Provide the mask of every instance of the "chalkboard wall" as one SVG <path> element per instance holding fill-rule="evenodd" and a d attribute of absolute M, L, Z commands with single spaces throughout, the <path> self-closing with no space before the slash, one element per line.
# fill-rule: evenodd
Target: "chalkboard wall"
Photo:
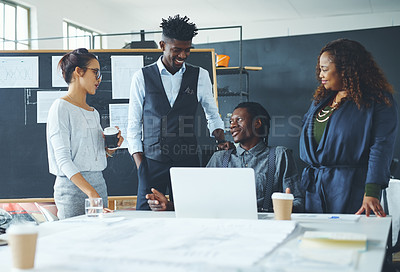
<path fill-rule="evenodd" d="M 359 41 L 371 52 L 396 91 L 395 98 L 400 104 L 400 76 L 397 68 L 400 57 L 400 26 L 362 30 L 253 40 L 243 41 L 243 65 L 264 67 L 262 71 L 250 72 L 250 101 L 257 101 L 267 108 L 272 117 L 272 126 L 269 144 L 287 146 L 293 150 L 300 173 L 305 164 L 299 158 L 298 143 L 302 117 L 310 105 L 312 95 L 318 84 L 315 77 L 315 66 L 320 49 L 329 41 L 339 38 L 347 38 Z M 0 198 L 45 197 L 52 197 L 54 177 L 48 173 L 47 154 L 45 139 L 45 124 L 36 124 L 36 105 L 28 105 L 26 110 L 30 113 L 25 121 L 25 93 L 23 89 L 4 89 L 0 88 L 0 137 L 2 145 L 0 152 Z M 115 157 L 108 159 L 108 167 L 104 172 L 110 195 L 135 195 L 137 188 L 136 168 L 126 150 L 120 150 Z M 88 99 L 89 104 L 94 106 L 102 114 L 108 114 L 108 103 L 127 103 L 127 100 L 111 100 L 111 82 L 107 83 L 110 66 L 108 62 L 103 63 L 109 57 L 98 53 L 103 73 L 103 81 L 96 95 Z M 226 42 L 213 44 L 195 45 L 196 48 L 215 48 L 216 53 L 230 55 L 230 66 L 239 66 L 239 42 Z M 238 103 L 238 97 L 219 97 L 220 114 L 223 116 L 230 112 Z M 192 54 L 192 63 L 203 67 L 210 71 L 211 67 L 211 53 L 204 56 Z M 50 73 L 40 73 L 40 88 L 50 88 Z M 400 158 L 400 137 L 397 137 L 394 156 Z M 145 59 L 145 64 L 153 62 L 160 53 Z M 49 64 L 51 56 L 44 53 L 44 59 L 40 58 L 40 66 L 45 59 Z M 210 139 L 204 136 L 199 143 L 211 143 Z M 231 83 L 224 83 L 217 77 L 221 84 L 238 84 L 233 79 Z M 400 178 L 400 169 L 396 170 L 395 177 Z M 32 99 L 35 100 L 35 92 L 32 92 Z M 0 56 L 8 55 L 1 52 Z"/>
<path fill-rule="evenodd" d="M 48 166 L 46 138 L 46 124 L 36 122 L 37 107 L 36 102 L 36 95 L 38 90 L 67 90 L 67 88 L 53 88 L 51 77 L 51 56 L 63 55 L 66 51 L 22 51 L 6 52 L 0 52 L 0 57 L 17 56 L 39 56 L 39 88 L 29 90 L 21 88 L 0 88 L 0 138 L 2 145 L 0 152 L 0 199 L 35 197 L 52 197 L 55 177 L 49 173 Z M 96 50 L 92 51 L 98 58 L 103 77 L 99 88 L 94 96 L 88 96 L 87 102 L 99 111 L 101 118 L 102 127 L 109 126 L 109 103 L 129 103 L 128 99 L 112 99 L 111 62 L 110 56 L 119 55 L 143 55 L 145 65 L 155 62 L 162 53 L 161 50 L 150 49 L 130 50 Z M 104 173 L 107 184 L 109 196 L 128 195 L 136 195 L 137 189 L 137 178 L 136 167 L 126 149 L 117 150 L 113 158 L 108 158 L 108 165 Z M 213 63 L 214 54 L 212 50 L 194 50 L 187 61 L 208 70 L 212 81 L 214 68 Z M 199 106 L 196 131 L 200 131 L 199 143 L 204 147 L 215 147 L 215 142 L 208 135 L 205 118 L 202 110 Z"/>
<path fill-rule="evenodd" d="M 400 105 L 400 73 L 398 67 L 400 59 L 400 26 L 383 28 L 296 36 L 250 40 L 243 41 L 243 66 L 261 66 L 264 70 L 250 72 L 250 101 L 255 101 L 260 103 L 268 110 L 272 117 L 272 124 L 269 144 L 286 146 L 292 149 L 300 172 L 305 165 L 299 158 L 298 146 L 301 123 L 301 119 L 309 107 L 313 93 L 318 85 L 315 75 L 315 68 L 320 50 L 327 42 L 340 38 L 346 38 L 359 41 L 370 51 L 396 91 L 395 99 Z M 239 42 L 227 42 L 214 44 L 196 45 L 196 48 L 214 48 L 217 54 L 225 54 L 231 57 L 229 66 L 239 66 Z M 237 97 L 219 97 L 220 113 L 224 115 L 232 110 L 238 103 Z M 394 154 L 395 159 L 400 157 L 400 137 L 397 138 Z M 223 87 L 236 88 L 228 83 L 221 83 L 220 76 L 216 78 L 220 84 L 219 88 Z M 395 177 L 400 178 L 400 165 L 395 173 Z"/>

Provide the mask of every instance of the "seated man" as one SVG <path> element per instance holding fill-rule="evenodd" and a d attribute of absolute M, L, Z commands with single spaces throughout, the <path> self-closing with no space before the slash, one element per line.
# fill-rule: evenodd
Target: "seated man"
<path fill-rule="evenodd" d="M 230 167 L 235 168 L 246 167 L 250 167 L 254 169 L 256 177 L 256 182 L 257 204 L 259 211 L 272 211 L 272 205 L 271 196 L 273 192 L 280 192 L 293 193 L 294 197 L 293 208 L 293 212 L 303 212 L 304 208 L 304 197 L 301 191 L 299 181 L 296 165 L 290 150 L 282 146 L 272 147 L 268 146 L 268 138 L 270 123 L 270 117 L 268 113 L 259 103 L 251 102 L 242 102 L 233 111 L 230 121 L 230 129 L 234 142 L 239 144 L 235 150 L 225 150 L 214 153 L 206 167 Z M 166 197 L 155 189 L 152 189 L 153 194 L 146 195 L 150 208 L 157 211 L 168 210 L 173 210 L 173 203 L 168 201 Z"/>

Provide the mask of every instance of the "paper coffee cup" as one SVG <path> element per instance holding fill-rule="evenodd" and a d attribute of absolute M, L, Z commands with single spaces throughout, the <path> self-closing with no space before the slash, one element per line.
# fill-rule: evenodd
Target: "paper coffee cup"
<path fill-rule="evenodd" d="M 118 148 L 118 140 L 119 142 L 118 136 L 119 130 L 115 127 L 108 127 L 104 129 L 103 133 L 105 137 L 105 139 L 106 147 L 109 149 L 114 149 Z"/>
<path fill-rule="evenodd" d="M 293 194 L 279 193 L 274 192 L 271 197 L 273 203 L 274 215 L 276 220 L 291 220 L 291 216 L 294 197 Z"/>
<path fill-rule="evenodd" d="M 13 267 L 17 269 L 33 269 L 34 267 L 37 237 L 38 237 L 38 227 L 30 224 L 18 224 L 12 225 L 7 229 L 8 242 L 10 246 L 13 260 Z"/>

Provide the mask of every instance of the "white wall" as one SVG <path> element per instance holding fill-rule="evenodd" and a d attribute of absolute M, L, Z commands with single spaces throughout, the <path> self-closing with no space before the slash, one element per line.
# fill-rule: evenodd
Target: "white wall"
<path fill-rule="evenodd" d="M 32 38 L 63 37 L 62 21 L 65 19 L 79 25 L 101 33 L 129 32 L 131 28 L 125 24 L 127 20 L 120 20 L 120 18 L 130 18 L 120 10 L 113 8 L 111 0 L 109 5 L 105 4 L 99 5 L 96 0 L 70 0 L 66 1 L 58 0 L 26 0 L 22 1 L 16 0 L 15 2 L 23 4 L 31 8 Z M 33 43 L 34 49 L 63 49 L 63 43 L 62 38 L 55 40 L 39 41 Z M 131 37 L 123 37 L 116 39 L 109 39 L 108 48 L 121 48 L 124 44 L 124 40 L 129 41 Z"/>
<path fill-rule="evenodd" d="M 306 18 L 299 20 L 293 20 L 269 22 L 254 23 L 245 26 L 243 30 L 245 38 L 243 39 L 251 39 L 273 37 L 289 36 L 310 34 L 332 32 L 374 28 L 396 26 L 400 25 L 400 12 L 393 12 L 391 13 L 386 13 L 351 15 L 327 17 L 323 18 Z"/>
<path fill-rule="evenodd" d="M 258 18 L 264 19 L 251 22 L 241 20 L 246 15 L 256 14 L 255 5 L 248 9 L 241 10 L 243 16 L 229 15 L 229 9 L 221 9 L 210 6 L 214 1 L 203 2 L 208 6 L 204 7 L 208 12 L 200 11 L 195 6 L 185 5 L 171 7 L 167 2 L 159 3 L 118 0 L 14 0 L 14 1 L 31 7 L 32 13 L 32 38 L 59 37 L 63 36 L 62 27 L 63 19 L 102 33 L 123 33 L 142 30 L 149 31 L 155 31 L 160 30 L 159 25 L 161 18 L 178 13 L 189 15 L 199 28 L 224 26 L 229 25 L 241 25 L 243 29 L 243 39 L 253 39 L 329 32 L 362 29 L 400 25 L 400 17 L 399 4 L 393 5 L 397 7 L 392 11 L 385 9 L 372 12 L 366 0 L 358 0 L 367 5 L 360 6 L 359 13 L 355 14 L 348 12 L 326 16 L 319 14 L 301 12 L 307 16 L 293 16 L 293 11 L 287 11 L 287 18 L 278 17 L 271 21 L 272 14 L 264 14 L 264 10 L 257 10 Z M 239 40 L 239 27 L 235 29 L 204 31 L 194 38 L 194 43 L 201 43 Z M 139 39 L 139 36 L 128 36 L 108 37 L 105 48 L 112 49 L 122 48 L 126 42 Z M 33 43 L 33 49 L 62 49 L 62 39 L 57 40 L 39 41 Z M 159 41 L 161 35 L 146 35 L 147 40 Z M 342 8 L 346 8 L 346 2 Z M 373 8 L 377 9 L 376 3 Z"/>

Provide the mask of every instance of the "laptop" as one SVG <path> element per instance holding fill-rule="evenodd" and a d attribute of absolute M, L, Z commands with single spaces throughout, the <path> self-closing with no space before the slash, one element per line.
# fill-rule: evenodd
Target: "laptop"
<path fill-rule="evenodd" d="M 170 171 L 173 197 L 174 199 L 175 213 L 177 218 L 225 218 L 248 219 L 257 219 L 257 206 L 255 177 L 254 170 L 250 168 L 192 168 L 172 167 Z"/>

